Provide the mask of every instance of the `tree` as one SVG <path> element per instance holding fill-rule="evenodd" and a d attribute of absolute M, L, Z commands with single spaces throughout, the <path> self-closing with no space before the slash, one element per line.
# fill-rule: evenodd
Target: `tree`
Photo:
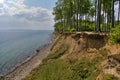
<path fill-rule="evenodd" d="M 111 19 L 112 23 L 112 28 L 114 28 L 114 0 L 112 0 L 112 21 Z"/>
<path fill-rule="evenodd" d="M 114 21 L 115 23 L 114 16 L 115 16 L 114 13 L 114 2 L 119 0 L 117 0 L 58 0 L 55 7 L 54 8 L 53 15 L 55 15 L 55 30 L 60 30 L 58 31 L 62 30 L 62 32 L 66 31 L 70 31 L 68 30 L 73 29 L 77 31 L 85 31 L 89 29 L 87 28 L 91 28 L 93 25 L 94 23 L 95 27 L 95 31 L 99 32 L 104 31 L 110 31 L 111 26 L 114 27 Z M 119 15 L 118 14 L 118 19 L 119 21 L 120 12 L 120 10 L 119 11 L 118 13 Z M 92 21 L 92 25 L 90 24 Z M 119 8 L 120 9 L 120 5 L 119 5 Z M 119 1 L 119 3 L 120 4 L 120 1 L 120 0 Z M 92 28 L 91 30 L 93 30 Z M 90 19 L 91 18 L 93 19 Z"/>
<path fill-rule="evenodd" d="M 91 7 L 89 13 L 89 14 L 92 18 L 92 23 L 94 21 L 95 11 L 95 7 Z"/>
<path fill-rule="evenodd" d="M 101 32 L 100 26 L 101 22 L 101 0 L 97 0 L 97 25 L 96 29 L 98 30 L 95 31 Z"/>

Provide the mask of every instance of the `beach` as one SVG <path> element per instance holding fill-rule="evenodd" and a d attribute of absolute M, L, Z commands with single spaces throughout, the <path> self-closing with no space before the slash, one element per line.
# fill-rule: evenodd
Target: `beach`
<path fill-rule="evenodd" d="M 17 67 L 15 69 L 4 76 L 0 78 L 0 80 L 20 80 L 28 75 L 33 69 L 37 68 L 45 57 L 47 57 L 48 53 L 49 54 L 52 43 L 50 43 L 44 46 L 39 50 L 36 50 L 37 54 L 36 52 L 36 55 L 32 56 L 34 57 L 29 58 L 23 63 Z"/>

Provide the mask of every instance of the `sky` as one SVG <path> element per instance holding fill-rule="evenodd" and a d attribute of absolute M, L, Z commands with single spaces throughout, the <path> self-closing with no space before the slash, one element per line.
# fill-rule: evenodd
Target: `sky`
<path fill-rule="evenodd" d="M 55 6 L 55 2 L 58 0 L 0 0 L 0 30 L 4 30 L 15 29 L 20 29 L 24 30 L 22 29 L 40 30 L 53 30 L 54 20 L 54 16 L 52 15 L 53 7 Z M 116 3 L 115 8 L 115 15 L 117 16 L 118 9 L 118 5 Z"/>
<path fill-rule="evenodd" d="M 115 19 L 117 20 L 118 19 L 118 15 L 119 7 L 119 2 L 117 1 L 116 0 L 114 8 L 115 12 Z"/>
<path fill-rule="evenodd" d="M 51 30 L 53 29 L 54 21 L 54 16 L 52 15 L 53 7 L 55 6 L 55 2 L 58 0 L 0 0 L 0 30 L 4 30 L 15 29 L 20 29 L 24 30 L 22 29 L 38 30 Z"/>

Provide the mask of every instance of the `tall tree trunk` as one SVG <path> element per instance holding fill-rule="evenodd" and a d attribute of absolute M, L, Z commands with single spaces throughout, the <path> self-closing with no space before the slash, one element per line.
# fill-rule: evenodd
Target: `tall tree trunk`
<path fill-rule="evenodd" d="M 78 30 L 78 10 L 79 12 L 78 7 L 78 2 L 75 4 L 77 4 L 76 9 L 76 13 L 77 17 L 76 15 L 77 19 L 76 21 L 77 25 L 77 32 Z"/>
<path fill-rule="evenodd" d="M 97 18 L 97 31 L 100 32 L 101 31 L 100 27 L 101 21 L 101 0 L 98 0 L 98 5 Z"/>
<path fill-rule="evenodd" d="M 70 0 L 70 28 L 72 28 L 72 2 Z"/>
<path fill-rule="evenodd" d="M 65 14 L 63 14 L 64 22 L 63 21 L 64 26 L 64 30 L 65 32 L 66 22 L 66 18 Z M 65 1 L 63 5 L 64 9 L 65 11 L 66 9 L 66 3 Z"/>
<path fill-rule="evenodd" d="M 62 21 L 62 9 L 60 13 L 61 17 L 61 21 L 62 27 L 62 32 L 64 32 L 64 25 Z"/>
<path fill-rule="evenodd" d="M 78 12 L 79 16 L 77 17 L 79 17 L 78 24 L 78 29 L 80 32 L 81 24 L 81 7 L 80 0 L 78 0 Z"/>
<path fill-rule="evenodd" d="M 75 0 L 74 1 L 74 5 L 73 12 L 74 10 L 73 15 L 74 19 L 73 24 L 74 24 L 74 28 L 77 30 L 75 22 L 75 17 L 76 11 Z"/>
<path fill-rule="evenodd" d="M 79 26 L 79 30 L 83 29 L 82 28 L 82 7 L 78 8 L 80 9 L 79 18 L 80 25 Z"/>
<path fill-rule="evenodd" d="M 114 0 L 112 0 L 112 21 L 111 19 L 112 23 L 112 28 L 114 28 Z"/>
<path fill-rule="evenodd" d="M 97 0 L 95 3 L 95 24 L 94 31 L 98 30 L 97 29 Z"/>

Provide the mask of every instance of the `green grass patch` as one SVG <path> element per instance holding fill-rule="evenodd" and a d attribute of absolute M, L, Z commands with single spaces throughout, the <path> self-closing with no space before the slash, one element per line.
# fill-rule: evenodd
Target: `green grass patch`
<path fill-rule="evenodd" d="M 83 59 L 78 63 L 76 64 L 72 67 L 73 71 L 72 76 L 72 80 L 95 80 L 98 75 L 100 72 L 99 68 L 95 65 L 97 65 L 97 62 L 93 60 L 93 61 L 88 60 L 90 59 L 85 58 Z"/>
<path fill-rule="evenodd" d="M 31 76 L 29 76 L 22 80 L 70 80 L 70 76 L 72 72 L 69 67 L 69 64 L 68 64 L 62 60 L 56 60 L 48 62 L 37 69 L 33 72 Z"/>
<path fill-rule="evenodd" d="M 104 80 L 113 80 L 114 79 L 114 75 L 110 74 L 106 74 L 104 77 Z"/>
<path fill-rule="evenodd" d="M 54 53 L 50 53 L 47 57 L 47 58 L 43 60 L 46 61 L 50 59 L 56 59 L 62 56 L 67 50 L 67 46 L 64 44 L 63 43 L 60 47 L 60 48 L 57 49 Z"/>
<path fill-rule="evenodd" d="M 30 75 L 24 79 L 22 80 L 95 80 L 99 73 L 100 72 L 96 65 L 96 62 L 92 61 L 89 61 L 91 60 L 84 58 L 86 59 L 83 59 L 80 61 L 77 60 L 73 65 L 73 63 L 71 64 L 68 62 L 64 60 L 59 59 L 48 61 L 43 64 L 38 68 L 34 70 L 31 74 L 32 75 Z"/>
<path fill-rule="evenodd" d="M 62 59 L 58 58 L 65 54 L 65 51 L 66 53 L 68 47 L 64 44 L 63 44 L 53 53 L 49 54 L 49 55 L 38 68 L 33 71 L 29 76 L 22 80 L 96 80 L 96 78 L 100 73 L 101 69 L 100 62 L 101 62 L 107 57 L 104 57 L 104 55 L 107 56 L 107 50 L 104 48 L 99 50 L 99 52 L 95 55 L 94 59 L 91 60 L 88 56 L 88 58 L 84 58 L 80 60 L 77 59 L 72 57 L 72 53 L 71 55 L 68 56 L 71 56 L 68 60 L 68 58 Z M 108 80 L 109 80 L 109 76 L 106 76 L 105 79 Z"/>
<path fill-rule="evenodd" d="M 105 48 L 101 48 L 99 51 L 99 55 L 100 54 L 102 59 L 107 59 L 109 51 L 109 50 Z"/>

